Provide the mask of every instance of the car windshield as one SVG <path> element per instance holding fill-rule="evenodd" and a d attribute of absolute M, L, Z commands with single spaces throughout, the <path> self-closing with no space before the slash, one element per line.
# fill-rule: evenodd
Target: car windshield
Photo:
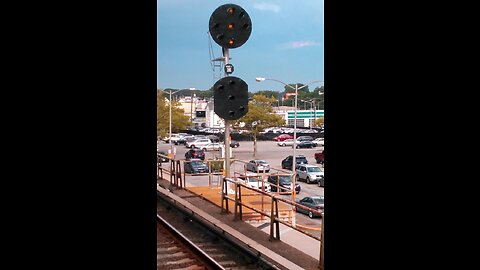
<path fill-rule="evenodd" d="M 320 168 L 318 167 L 309 167 L 307 168 L 308 172 L 322 172 Z"/>
<path fill-rule="evenodd" d="M 292 177 L 290 176 L 279 176 L 280 180 L 280 183 L 285 184 L 290 184 L 292 181 Z"/>
<path fill-rule="evenodd" d="M 197 161 L 193 161 L 192 163 L 191 161 L 191 165 L 196 167 L 200 166 L 204 166 L 205 164 L 203 162 Z"/>
<path fill-rule="evenodd" d="M 260 164 L 267 164 L 267 162 L 263 160 L 257 160 L 256 162 Z"/>
<path fill-rule="evenodd" d="M 323 198 L 319 199 L 321 198 L 314 198 L 313 200 L 315 205 L 324 204 L 324 199 Z"/>
<path fill-rule="evenodd" d="M 249 182 L 253 182 L 256 183 L 260 181 L 259 178 L 253 177 L 249 177 L 248 180 Z"/>

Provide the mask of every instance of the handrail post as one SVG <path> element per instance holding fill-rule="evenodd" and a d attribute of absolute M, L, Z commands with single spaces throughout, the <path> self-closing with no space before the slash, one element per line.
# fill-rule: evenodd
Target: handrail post
<path fill-rule="evenodd" d="M 241 185 L 240 185 L 237 180 L 235 183 L 235 207 L 234 216 L 234 220 L 238 220 L 238 215 L 240 218 L 241 221 L 242 219 L 242 211 L 241 192 Z M 237 210 L 238 208 L 238 212 Z"/>
<path fill-rule="evenodd" d="M 171 159 L 173 160 L 170 160 L 170 185 L 174 185 L 175 171 L 175 160 Z"/>
<path fill-rule="evenodd" d="M 222 200 L 222 204 L 221 213 L 223 213 L 224 211 L 224 204 L 225 202 L 225 213 L 228 213 L 229 209 L 228 204 L 227 192 L 228 192 L 227 182 L 226 178 L 223 178 L 222 181 L 222 195 L 221 193 Z"/>
<path fill-rule="evenodd" d="M 273 239 L 280 240 L 279 226 L 278 207 L 278 203 L 277 198 L 274 197 L 276 196 L 272 196 L 271 212 L 270 223 L 270 241 L 275 240 Z M 276 227 L 276 234 L 274 229 L 275 230 Z M 274 228 L 274 225 L 275 223 L 275 228 Z M 275 233 L 275 236 L 274 237 L 274 233 Z"/>

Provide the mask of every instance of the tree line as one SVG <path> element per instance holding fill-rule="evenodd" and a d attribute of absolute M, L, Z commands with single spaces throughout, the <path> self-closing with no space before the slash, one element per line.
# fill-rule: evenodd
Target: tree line
<path fill-rule="evenodd" d="M 287 106 L 294 107 L 294 97 L 290 96 L 288 99 L 285 94 L 295 92 L 292 88 L 285 86 L 282 92 L 278 91 L 268 90 L 261 90 L 257 92 L 249 92 L 249 96 L 251 99 L 255 95 L 263 95 L 273 100 L 271 103 L 272 106 Z M 314 101 L 316 109 L 324 110 L 324 86 L 317 87 L 312 91 L 309 90 L 308 86 L 298 90 L 297 106 L 299 109 L 303 107 L 305 102 L 301 100 L 310 101 Z M 165 91 L 179 91 L 172 95 L 172 99 L 177 99 L 181 97 L 190 96 L 194 94 L 199 98 L 204 99 L 208 99 L 213 98 L 213 87 L 207 90 L 202 90 L 178 89 L 166 88 Z M 299 88 L 305 85 L 301 83 L 297 83 L 298 87 Z M 311 103 L 307 102 L 307 108 L 312 107 Z M 295 88 L 295 84 L 288 84 L 292 87 Z"/>

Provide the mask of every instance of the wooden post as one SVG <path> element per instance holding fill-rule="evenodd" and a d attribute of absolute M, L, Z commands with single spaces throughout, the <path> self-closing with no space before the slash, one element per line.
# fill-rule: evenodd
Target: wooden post
<path fill-rule="evenodd" d="M 275 240 L 273 239 L 280 240 L 279 220 L 278 215 L 278 202 L 274 195 L 273 197 L 272 195 L 271 213 L 270 222 L 270 240 Z M 275 232 L 274 228 L 275 229 L 276 227 L 276 235 Z M 275 224 L 275 228 L 274 227 Z M 275 233 L 275 237 L 274 235 Z"/>
<path fill-rule="evenodd" d="M 321 233 L 320 250 L 319 265 L 319 269 L 323 270 L 324 268 L 324 213 L 322 213 L 322 222 Z"/>
<path fill-rule="evenodd" d="M 226 204 L 225 206 L 225 213 L 228 213 L 229 209 L 228 205 L 228 201 L 227 197 L 228 193 L 227 181 L 226 178 L 223 178 L 222 181 L 222 195 L 221 193 L 222 200 L 222 204 L 221 213 L 223 213 L 224 211 L 224 203 Z"/>

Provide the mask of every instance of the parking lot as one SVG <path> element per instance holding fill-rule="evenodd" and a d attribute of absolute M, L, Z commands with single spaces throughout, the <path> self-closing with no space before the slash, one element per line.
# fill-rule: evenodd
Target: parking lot
<path fill-rule="evenodd" d="M 281 170 L 284 172 L 290 170 L 281 169 L 281 161 L 289 155 L 293 155 L 293 148 L 288 146 L 284 147 L 278 146 L 276 141 L 257 141 L 257 156 L 253 157 L 253 141 L 240 141 L 240 146 L 237 148 L 232 148 L 232 159 L 242 160 L 247 162 L 253 159 L 262 159 L 268 162 L 272 171 Z M 301 187 L 301 192 L 296 195 L 296 199 L 301 199 L 307 196 L 324 195 L 324 188 L 314 183 L 308 184 L 304 182 L 298 182 Z M 320 164 L 316 164 L 314 153 L 322 151 L 324 147 L 317 147 L 310 149 L 296 149 L 296 155 L 304 155 L 310 164 L 318 165 L 324 170 Z M 317 218 L 311 219 L 307 216 L 303 214 L 297 214 L 297 223 L 307 225 L 305 226 L 319 227 L 321 223 L 321 219 Z M 193 177 L 194 181 L 188 181 L 189 184 L 201 186 L 208 185 L 208 176 L 188 176 Z M 176 159 L 185 159 L 185 153 L 190 149 L 182 145 L 173 145 L 176 151 Z M 231 176 L 233 176 L 235 171 L 239 172 L 243 172 L 243 164 L 239 162 L 235 162 L 231 168 Z M 206 159 L 221 158 L 220 151 L 206 151 Z M 168 153 L 169 143 L 159 141 L 157 147 L 159 150 Z M 164 162 L 163 167 L 169 169 L 169 164 Z M 291 195 L 282 195 L 287 198 L 291 198 Z M 216 177 L 220 178 L 221 176 Z"/>

